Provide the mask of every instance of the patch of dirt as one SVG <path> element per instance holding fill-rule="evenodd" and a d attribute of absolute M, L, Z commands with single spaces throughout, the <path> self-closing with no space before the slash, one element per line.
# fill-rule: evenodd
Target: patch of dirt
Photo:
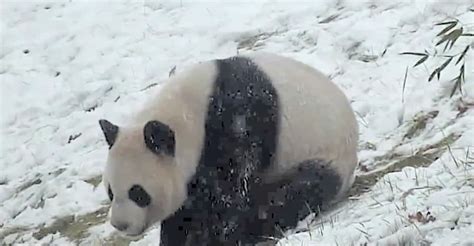
<path fill-rule="evenodd" d="M 54 234 L 58 232 L 63 236 L 69 239 L 74 242 L 78 242 L 83 239 L 88 235 L 88 229 L 96 225 L 100 224 L 105 223 L 107 216 L 109 208 L 108 206 L 105 206 L 96 211 L 84 215 L 76 216 L 72 215 L 63 217 L 58 219 L 50 225 L 45 227 L 40 228 L 37 232 L 33 233 L 33 237 L 39 240 L 50 234 Z"/>
<path fill-rule="evenodd" d="M 20 193 L 25 190 L 35 185 L 41 184 L 42 182 L 43 181 L 39 178 L 35 178 L 35 179 L 29 181 L 25 183 L 24 184 L 17 188 L 16 192 L 17 194 Z"/>
<path fill-rule="evenodd" d="M 371 62 L 378 60 L 381 55 L 369 54 L 367 53 L 368 51 L 362 49 L 361 46 L 362 42 L 356 42 L 351 45 L 351 46 L 347 48 L 345 52 L 347 53 L 348 59 L 353 60 L 358 60 L 366 63 Z"/>
<path fill-rule="evenodd" d="M 99 184 L 100 184 L 102 180 L 102 176 L 100 175 L 96 176 L 95 176 L 91 178 L 84 180 L 85 182 L 93 185 L 95 189 Z"/>
<path fill-rule="evenodd" d="M 65 237 L 71 241 L 78 244 L 89 236 L 89 229 L 97 225 L 107 223 L 107 216 L 110 206 L 104 206 L 98 210 L 84 215 L 76 216 L 71 215 L 59 218 L 49 226 L 43 227 L 33 233 L 33 237 L 39 240 L 49 235 L 54 234 L 59 232 L 61 236 Z M 133 241 L 139 240 L 143 238 L 143 236 L 132 239 L 120 236 L 117 233 L 109 237 L 98 239 L 100 245 L 111 246 L 128 246 Z M 5 237 L 12 234 L 27 232 L 32 230 L 22 228 L 14 228 L 0 234 L 0 237 Z"/>
<path fill-rule="evenodd" d="M 112 236 L 112 237 L 101 240 L 100 245 L 107 246 L 128 246 L 131 242 L 139 240 L 143 238 L 145 236 L 141 236 L 132 240 L 124 237 L 118 236 Z"/>
<path fill-rule="evenodd" d="M 462 135 L 452 133 L 440 141 L 434 144 L 421 149 L 413 155 L 409 156 L 401 155 L 397 153 L 389 153 L 383 156 L 375 158 L 376 163 L 377 161 L 376 167 L 383 167 L 368 174 L 358 175 L 356 178 L 351 190 L 349 192 L 349 196 L 358 196 L 370 190 L 373 185 L 381 178 L 385 175 L 392 172 L 399 172 L 404 168 L 409 166 L 412 167 L 426 167 L 430 165 L 442 155 L 448 146 L 455 142 Z"/>
<path fill-rule="evenodd" d="M 237 45 L 237 49 L 240 50 L 255 50 L 255 49 L 264 45 L 264 41 L 272 36 L 277 34 L 277 32 L 264 32 L 255 35 L 249 36 L 244 36 L 237 40 L 238 44 Z"/>
<path fill-rule="evenodd" d="M 0 232 L 0 242 L 3 242 L 5 238 L 9 236 L 10 235 L 16 234 L 20 234 L 24 232 L 28 231 L 28 228 L 22 227 L 14 227 L 10 228 L 3 228 L 3 230 L 4 231 Z"/>
<path fill-rule="evenodd" d="M 71 215 L 56 219 L 51 225 L 42 227 L 37 229 L 18 227 L 10 228 L 3 230 L 0 234 L 1 241 L 8 236 L 11 235 L 17 234 L 17 238 L 23 234 L 35 230 L 37 231 L 32 234 L 35 239 L 39 240 L 51 234 L 60 233 L 60 235 L 77 244 L 86 239 L 89 235 L 89 229 L 97 225 L 107 223 L 107 216 L 110 206 L 105 206 L 91 213 L 78 216 Z M 143 238 L 143 236 L 137 238 L 131 239 L 121 236 L 117 234 L 113 234 L 112 236 L 105 238 L 98 238 L 99 245 L 114 246 L 128 246 L 133 241 L 139 240 Z"/>
<path fill-rule="evenodd" d="M 417 136 L 421 134 L 421 133 L 426 127 L 429 120 L 436 118 L 439 113 L 439 111 L 430 111 L 432 112 L 415 115 L 415 116 L 412 123 L 410 128 L 408 130 L 404 136 L 405 140 L 406 138 L 410 139 Z"/>

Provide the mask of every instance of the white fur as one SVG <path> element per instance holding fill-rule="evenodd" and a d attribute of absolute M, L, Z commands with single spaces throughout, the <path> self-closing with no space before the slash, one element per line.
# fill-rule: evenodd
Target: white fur
<path fill-rule="evenodd" d="M 277 154 L 277 164 L 269 175 L 278 177 L 288 171 L 292 166 L 306 160 L 315 159 L 332 160 L 332 165 L 343 178 L 343 183 L 340 196 L 351 186 L 354 179 L 354 171 L 357 165 L 358 125 L 354 114 L 346 97 L 338 87 L 325 76 L 315 69 L 295 60 L 269 53 L 258 53 L 249 56 L 270 78 L 278 93 L 280 98 L 281 127 L 279 135 Z"/>
<path fill-rule="evenodd" d="M 112 222 L 123 220 L 134 223 L 126 234 L 136 234 L 142 228 L 164 219 L 180 207 L 186 196 L 186 184 L 193 175 L 200 156 L 205 133 L 204 124 L 209 96 L 217 73 L 215 62 L 210 61 L 200 63 L 172 77 L 160 87 L 159 96 L 154 97 L 135 117 L 131 126 L 121 126 L 116 142 L 110 151 L 104 178 L 104 185 L 112 184 L 115 197 L 112 206 Z M 279 131 L 276 163 L 266 175 L 267 181 L 271 182 L 287 172 L 293 166 L 305 160 L 314 159 L 332 160 L 332 165 L 343 178 L 343 187 L 339 195 L 343 194 L 352 184 L 354 177 L 354 170 L 357 164 L 356 148 L 358 140 L 358 129 L 354 114 L 346 98 L 339 88 L 318 71 L 295 60 L 267 53 L 257 53 L 249 56 L 270 78 L 280 97 L 281 127 Z M 150 120 L 159 120 L 175 131 L 176 147 L 175 159 L 158 157 L 146 149 L 143 139 L 143 126 Z M 126 198 L 128 190 L 135 183 L 141 184 L 150 194 L 153 202 L 151 207 L 143 209 L 136 206 Z"/>

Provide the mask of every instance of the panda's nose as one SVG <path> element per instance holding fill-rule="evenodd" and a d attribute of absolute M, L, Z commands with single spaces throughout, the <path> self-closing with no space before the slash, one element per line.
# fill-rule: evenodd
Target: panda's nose
<path fill-rule="evenodd" d="M 115 222 L 111 223 L 113 227 L 114 227 L 118 230 L 120 231 L 124 231 L 128 229 L 129 226 L 128 223 L 120 222 L 116 222 L 114 223 Z"/>

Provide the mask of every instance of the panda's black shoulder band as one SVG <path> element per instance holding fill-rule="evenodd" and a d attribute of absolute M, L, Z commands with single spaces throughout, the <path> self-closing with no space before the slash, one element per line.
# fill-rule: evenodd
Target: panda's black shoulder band
<path fill-rule="evenodd" d="M 144 134 L 144 140 L 147 148 L 156 154 L 161 155 L 165 155 L 174 156 L 175 152 L 175 140 L 174 131 L 167 125 L 159 121 L 154 120 L 146 123 L 143 130 Z"/>

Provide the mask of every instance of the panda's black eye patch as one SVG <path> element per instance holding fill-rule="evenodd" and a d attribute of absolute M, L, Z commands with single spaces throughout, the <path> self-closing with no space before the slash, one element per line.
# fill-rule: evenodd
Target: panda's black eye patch
<path fill-rule="evenodd" d="M 113 195 L 114 197 L 110 184 L 108 187 L 107 193 L 110 200 L 111 202 L 113 199 Z"/>
<path fill-rule="evenodd" d="M 139 185 L 134 185 L 129 189 L 128 196 L 129 194 L 129 199 L 135 202 L 138 206 L 143 208 L 144 207 L 148 206 L 151 202 L 151 198 L 149 194 Z"/>

